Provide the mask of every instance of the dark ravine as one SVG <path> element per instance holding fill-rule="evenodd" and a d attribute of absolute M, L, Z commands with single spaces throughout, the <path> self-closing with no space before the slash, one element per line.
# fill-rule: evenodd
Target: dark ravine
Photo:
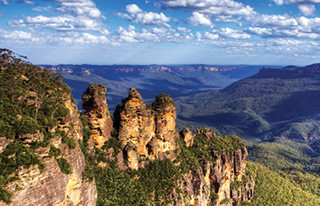
<path fill-rule="evenodd" d="M 5 89 L 18 93 L 2 95 L 0 109 L 16 121 L 9 122 L 2 116 L 0 120 L 8 125 L 9 130 L 5 130 L 1 126 L 0 153 L 2 170 L 0 174 L 1 205 L 110 205 L 117 205 L 116 200 L 103 199 L 105 191 L 118 188 L 104 188 L 104 179 L 95 179 L 95 174 L 108 172 L 110 168 L 130 178 L 129 182 L 136 182 L 143 193 L 132 195 L 145 197 L 143 205 L 155 205 L 159 204 L 172 205 L 239 205 L 240 202 L 252 200 L 255 182 L 246 165 L 247 150 L 239 137 L 231 136 L 219 136 L 209 129 L 200 129 L 192 133 L 189 129 L 185 129 L 179 134 L 176 129 L 176 106 L 169 95 L 160 94 L 152 104 L 145 104 L 136 89 L 130 89 L 128 97 L 117 107 L 112 120 L 105 97 L 106 88 L 101 85 L 91 85 L 83 94 L 83 107 L 86 111 L 81 118 L 69 88 L 59 80 L 60 77 L 48 71 L 19 60 L 14 56 L 7 58 L 11 51 L 4 50 L 1 57 L 0 74 L 11 78 L 12 85 L 2 85 L 1 92 L 9 92 Z M 158 173 L 163 174 L 154 179 L 147 175 Z M 19 108 L 12 113 L 8 108 L 14 105 Z M 21 95 L 20 83 L 26 85 Z M 142 182 L 156 183 L 156 188 Z M 111 193 L 109 197 L 117 197 L 118 193 Z M 8 174 L 11 165 L 15 169 Z"/>

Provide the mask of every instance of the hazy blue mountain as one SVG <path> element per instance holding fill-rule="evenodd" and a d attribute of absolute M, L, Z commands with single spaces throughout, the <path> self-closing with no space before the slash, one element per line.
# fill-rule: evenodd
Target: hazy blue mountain
<path fill-rule="evenodd" d="M 79 107 L 81 108 L 80 100 L 82 93 L 87 87 L 88 83 L 100 83 L 104 85 L 108 88 L 107 97 L 110 109 L 114 110 L 116 106 L 121 100 L 127 96 L 128 89 L 132 87 L 137 88 L 146 102 L 151 102 L 156 94 L 163 93 L 169 94 L 173 97 L 179 97 L 194 94 L 205 91 L 221 89 L 240 79 L 256 74 L 262 66 L 234 65 L 225 65 L 221 66 L 217 65 L 108 65 L 59 65 L 55 66 L 49 65 L 42 65 L 42 67 L 48 68 L 54 72 L 58 72 L 64 75 L 64 80 L 72 89 L 72 94 L 76 99 Z"/>
<path fill-rule="evenodd" d="M 316 64 L 305 67 L 300 67 L 290 66 L 280 69 L 263 68 L 256 75 L 236 82 L 225 88 L 220 90 L 212 90 L 184 97 L 180 97 L 175 100 L 178 106 L 179 122 L 180 127 L 186 125 L 193 128 L 200 126 L 208 126 L 213 128 L 223 134 L 235 134 L 247 138 L 255 137 L 261 139 L 277 136 L 281 136 L 293 139 L 319 139 L 320 135 L 320 64 Z"/>

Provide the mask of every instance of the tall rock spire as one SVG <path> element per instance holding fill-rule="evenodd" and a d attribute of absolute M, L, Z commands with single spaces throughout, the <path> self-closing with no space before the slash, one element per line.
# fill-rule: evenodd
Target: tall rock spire
<path fill-rule="evenodd" d="M 105 95 L 107 89 L 103 85 L 99 84 L 90 84 L 86 91 L 82 94 L 82 103 L 83 107 L 86 111 L 83 116 L 87 119 L 92 134 L 91 134 L 90 138 L 97 147 L 100 148 L 105 144 L 103 143 L 112 137 L 113 127 L 113 122 L 110 114 L 108 108 Z"/>

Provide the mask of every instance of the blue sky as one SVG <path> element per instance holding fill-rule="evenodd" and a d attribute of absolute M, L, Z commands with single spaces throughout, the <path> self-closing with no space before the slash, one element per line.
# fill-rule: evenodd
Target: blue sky
<path fill-rule="evenodd" d="M 320 0 L 151 0 L 5 0 L 0 0 L 0 47 L 9 49 L 22 55 L 26 55 L 35 64 L 172 64 L 268 64 L 285 65 L 289 64 L 304 65 L 320 62 Z"/>

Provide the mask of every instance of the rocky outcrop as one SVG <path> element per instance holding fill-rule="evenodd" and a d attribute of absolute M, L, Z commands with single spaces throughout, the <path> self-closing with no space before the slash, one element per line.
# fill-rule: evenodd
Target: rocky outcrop
<path fill-rule="evenodd" d="M 38 165 L 26 169 L 22 167 L 16 175 L 18 177 L 16 181 L 11 182 L 4 188 L 13 193 L 10 205 L 14 206 L 53 205 L 96 205 L 97 197 L 97 192 L 95 182 L 87 182 L 83 180 L 83 174 L 86 166 L 84 156 L 77 141 L 82 141 L 82 125 L 79 119 L 79 114 L 75 104 L 71 102 L 71 95 L 67 95 L 70 97 L 65 101 L 65 105 L 69 110 L 69 114 L 65 117 L 59 119 L 57 125 L 51 129 L 51 133 L 54 137 L 50 140 L 51 144 L 46 147 L 40 147 L 35 149 L 35 153 L 39 155 L 40 159 L 44 166 L 43 171 L 40 171 Z M 54 157 L 50 156 L 49 152 L 51 145 L 52 145 L 61 151 L 61 154 L 55 158 L 63 158 L 66 159 L 71 169 L 70 174 L 63 173 Z M 55 132 L 58 131 L 65 131 L 65 137 L 73 140 L 75 144 L 74 148 L 70 148 L 69 146 L 62 142 L 62 136 Z M 28 140 L 28 137 L 35 141 L 34 137 L 39 135 L 37 134 L 33 135 L 24 135 L 23 140 L 24 144 L 28 144 L 32 140 Z M 5 205 L 2 201 L 0 205 Z"/>
<path fill-rule="evenodd" d="M 214 161 L 204 160 L 200 161 L 200 167 L 191 169 L 188 173 L 184 175 L 183 181 L 179 185 L 180 189 L 186 193 L 187 195 L 180 197 L 177 195 L 175 196 L 176 204 L 183 205 L 220 205 L 229 206 L 238 205 L 243 201 L 248 201 L 252 200 L 255 182 L 253 178 L 246 174 L 246 158 L 248 154 L 246 148 L 242 145 L 239 149 L 221 152 L 213 150 L 212 153 L 212 160 Z M 192 136 L 196 138 L 200 134 L 204 135 L 208 140 L 212 138 L 217 138 L 216 134 L 211 130 L 207 129 L 202 129 L 196 131 Z M 184 134 L 180 137 L 184 138 L 186 134 L 190 135 L 188 129 L 183 129 L 180 134 Z M 190 147 L 189 141 L 186 141 L 184 145 Z"/>
<path fill-rule="evenodd" d="M 112 137 L 113 127 L 113 122 L 110 114 L 108 108 L 105 95 L 107 89 L 102 85 L 98 85 L 90 84 L 86 91 L 83 93 L 82 98 L 83 109 L 87 110 L 86 111 L 83 116 L 83 117 L 87 119 L 91 132 L 92 133 L 90 137 L 94 144 L 100 149 L 104 144 L 104 142 Z"/>
<path fill-rule="evenodd" d="M 194 134 L 188 129 L 190 128 L 184 128 L 184 129 L 180 131 L 180 135 L 184 141 L 184 142 L 186 146 L 187 147 L 191 147 L 193 145 L 194 141 Z"/>
<path fill-rule="evenodd" d="M 132 88 L 131 87 L 128 98 L 124 99 L 122 103 L 117 106 L 114 116 L 116 129 L 118 132 L 118 138 L 121 142 L 124 150 L 124 156 L 128 163 L 128 167 L 132 169 L 137 169 L 144 164 L 145 161 L 140 160 L 149 160 L 166 158 L 173 159 L 174 155 L 173 151 L 177 148 L 175 140 L 179 135 L 175 129 L 176 123 L 175 124 L 176 116 L 175 106 L 170 96 L 161 94 L 157 96 L 155 102 L 147 106 L 142 100 L 141 96 L 136 89 Z"/>
<path fill-rule="evenodd" d="M 152 104 L 152 109 L 154 114 L 155 120 L 155 138 L 157 147 L 152 149 L 156 152 L 155 153 L 160 155 L 160 159 L 165 158 L 172 158 L 173 156 L 172 152 L 177 149 L 176 143 L 176 139 L 179 135 L 175 128 L 176 126 L 176 117 L 177 117 L 175 104 L 169 95 L 159 94 L 156 99 Z"/>

